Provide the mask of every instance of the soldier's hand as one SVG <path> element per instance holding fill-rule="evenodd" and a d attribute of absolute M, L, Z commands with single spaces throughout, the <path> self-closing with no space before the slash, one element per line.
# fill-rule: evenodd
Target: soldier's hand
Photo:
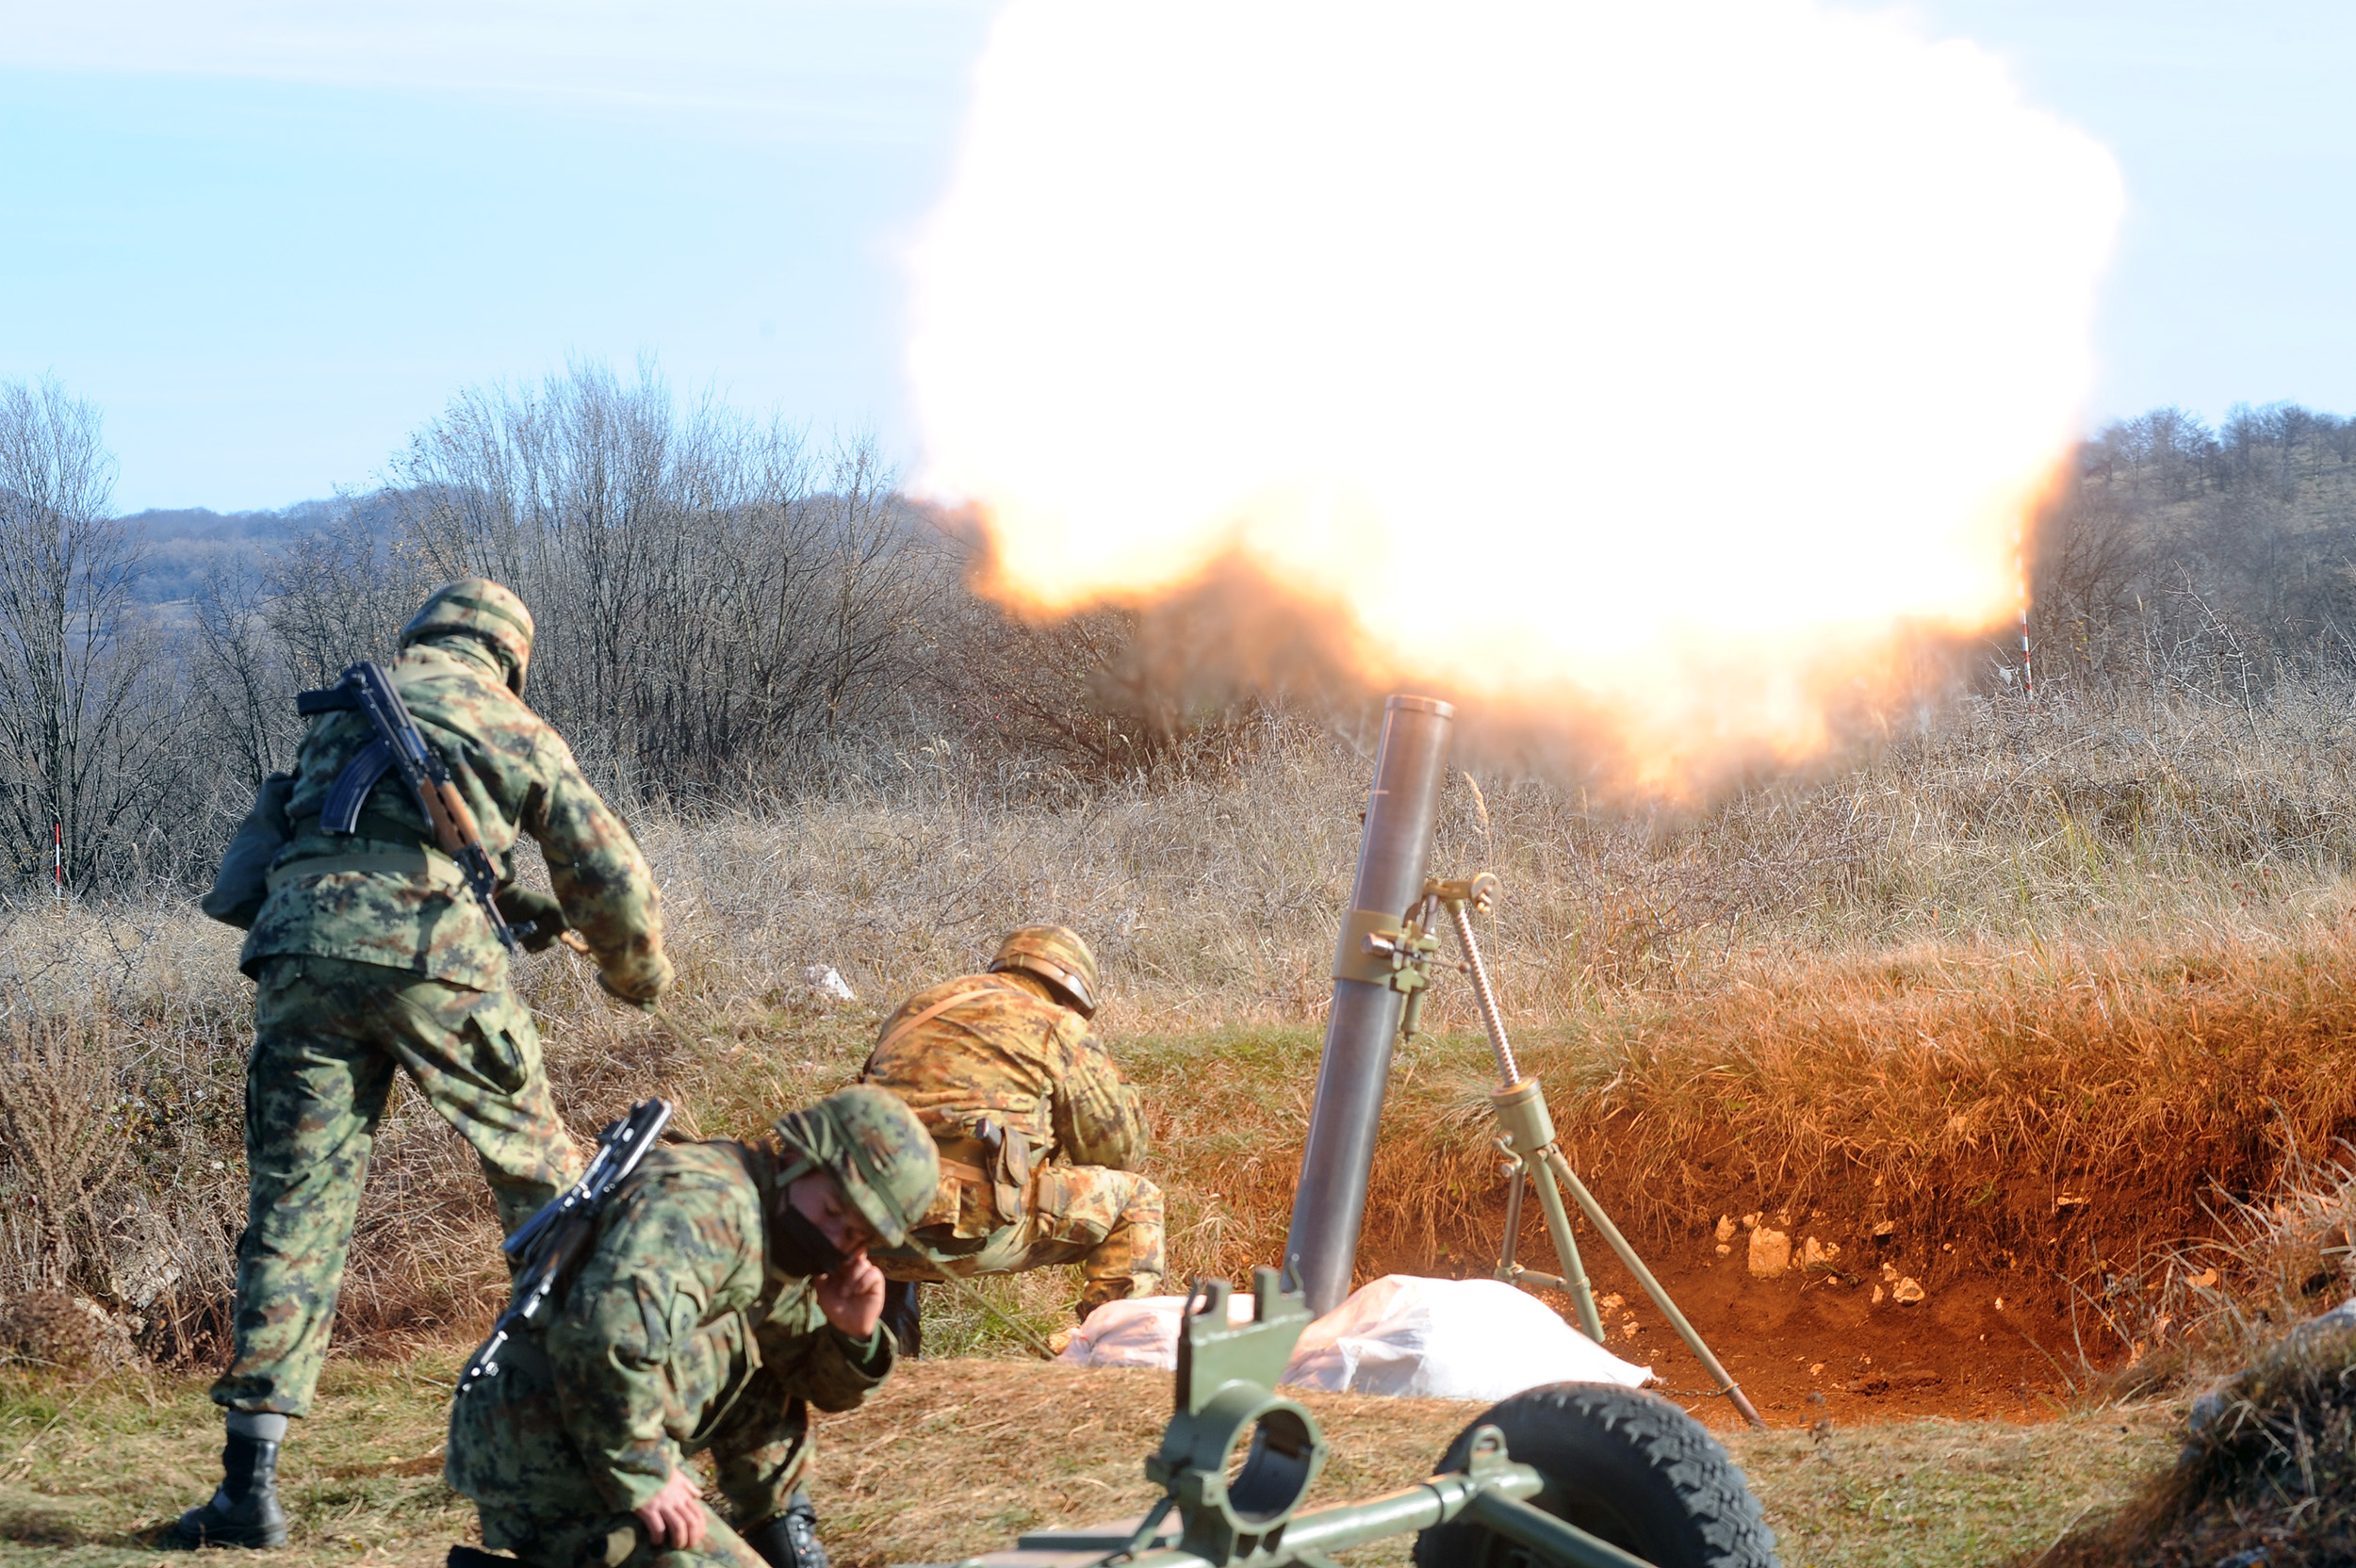
<path fill-rule="evenodd" d="M 635 1511 L 654 1544 L 695 1551 L 702 1546 L 706 1533 L 705 1516 L 700 1489 L 685 1468 L 675 1466 L 663 1490 Z"/>
<path fill-rule="evenodd" d="M 521 944 L 527 952 L 537 954 L 548 949 L 569 925 L 556 898 L 512 883 L 496 896 L 495 903 L 504 920 L 521 934 L 528 926 L 530 934 L 521 936 Z"/>
<path fill-rule="evenodd" d="M 829 1323 L 852 1339 L 864 1341 L 874 1333 L 881 1315 L 885 1291 L 884 1278 L 861 1248 L 831 1273 L 821 1277 L 815 1282 L 814 1298 Z"/>

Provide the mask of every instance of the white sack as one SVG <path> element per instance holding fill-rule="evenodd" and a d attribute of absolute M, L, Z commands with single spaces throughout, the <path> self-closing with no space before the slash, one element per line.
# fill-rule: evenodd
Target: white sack
<path fill-rule="evenodd" d="M 1174 1370 L 1178 1327 L 1187 1298 L 1182 1296 L 1158 1296 L 1109 1301 L 1092 1312 L 1055 1360 L 1064 1364 L 1087 1366 L 1124 1366 Z M 1252 1295 L 1238 1292 L 1229 1298 L 1230 1323 L 1251 1322 L 1255 1309 Z"/>
<path fill-rule="evenodd" d="M 1634 1388 L 1650 1380 L 1651 1368 L 1628 1364 L 1590 1340 L 1542 1301 L 1515 1286 L 1495 1280 L 1449 1280 L 1393 1275 L 1371 1282 L 1305 1330 L 1283 1381 L 1303 1387 L 1384 1396 L 1496 1402 L 1534 1386 L 1562 1381 L 1611 1382 Z"/>
<path fill-rule="evenodd" d="M 1650 1368 L 1630 1365 L 1590 1341 L 1542 1302 L 1515 1287 L 1492 1280 L 1453 1281 L 1393 1275 L 1372 1282 L 1305 1330 L 1282 1381 L 1309 1388 L 1402 1396 L 1494 1401 L 1540 1384 L 1571 1380 L 1639 1385 L 1650 1378 Z M 1186 1298 L 1164 1296 L 1110 1302 L 1093 1312 L 1057 1359 L 1075 1365 L 1174 1368 L 1177 1331 Z M 1230 1297 L 1230 1321 L 1249 1322 L 1254 1307 L 1248 1293 Z"/>

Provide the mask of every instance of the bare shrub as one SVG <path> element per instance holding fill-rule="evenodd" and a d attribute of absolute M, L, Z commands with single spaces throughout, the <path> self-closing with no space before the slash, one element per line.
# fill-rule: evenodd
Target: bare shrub
<path fill-rule="evenodd" d="M 88 1013 L 37 1013 L 21 998 L 9 1009 L 6 1062 L 0 1062 L 0 1133 L 6 1133 L 6 1168 L 37 1235 L 37 1277 L 40 1284 L 122 1299 L 104 1240 L 109 1229 L 94 1206 L 121 1174 L 128 1154 L 121 1081 L 123 1064 L 117 1032 L 103 999 Z"/>
<path fill-rule="evenodd" d="M 133 590 L 139 556 L 138 544 L 110 514 L 114 462 L 102 442 L 98 411 L 48 383 L 0 383 L 0 846 L 19 885 L 47 881 L 57 855 L 65 885 L 78 892 L 139 858 L 150 832 L 167 835 L 181 799 L 186 763 L 178 704 L 160 644 L 141 616 Z"/>
<path fill-rule="evenodd" d="M 37 1290 L 0 1298 L 0 1364 L 66 1371 L 104 1371 L 125 1365 L 137 1359 L 125 1327 L 87 1298 L 54 1290 Z"/>
<path fill-rule="evenodd" d="M 436 578 L 486 574 L 517 590 L 539 620 L 532 700 L 627 790 L 677 800 L 815 769 L 870 727 L 918 678 L 925 624 L 954 580 L 956 557 L 921 514 L 900 501 L 871 441 L 849 441 L 822 459 L 782 423 L 756 424 L 707 397 L 680 408 L 648 364 L 628 386 L 602 366 L 578 365 L 536 388 L 466 390 L 393 462 L 397 488 L 387 493 Z"/>

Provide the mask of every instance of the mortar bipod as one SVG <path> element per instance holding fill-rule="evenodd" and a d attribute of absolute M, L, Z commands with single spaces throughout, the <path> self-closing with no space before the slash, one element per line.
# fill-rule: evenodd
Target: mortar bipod
<path fill-rule="evenodd" d="M 1445 910 L 1455 931 L 1481 1018 L 1496 1059 L 1501 1085 L 1490 1097 L 1501 1134 L 1497 1142 L 1509 1162 L 1508 1216 L 1497 1277 L 1511 1283 L 1561 1290 L 1571 1297 L 1581 1329 L 1599 1345 L 1606 1339 L 1562 1196 L 1565 1190 L 1653 1301 L 1724 1395 L 1754 1429 L 1765 1426 L 1752 1403 L 1566 1161 L 1560 1148 L 1539 1081 L 1521 1075 L 1469 915 L 1489 910 L 1500 884 L 1495 874 L 1482 873 L 1465 881 L 1430 880 L 1397 945 L 1428 964 L 1437 944 L 1430 936 L 1434 907 Z M 1559 1278 L 1525 1268 L 1514 1260 L 1526 1182 L 1534 1185 L 1562 1275 Z M 1409 989 L 1401 1033 L 1413 1034 L 1426 986 Z"/>

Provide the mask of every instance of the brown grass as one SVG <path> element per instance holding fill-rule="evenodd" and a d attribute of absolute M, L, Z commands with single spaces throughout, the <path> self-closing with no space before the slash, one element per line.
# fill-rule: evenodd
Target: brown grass
<path fill-rule="evenodd" d="M 1009 1543 L 1024 1527 L 1117 1519 L 1152 1499 L 1140 1464 L 1168 1414 L 1169 1380 L 1153 1374 L 1085 1371 L 999 1360 L 915 1364 L 859 1412 L 822 1423 L 813 1493 L 828 1544 L 844 1568 L 940 1560 Z M 2151 1406 L 2102 1407 L 2033 1427 L 1932 1420 L 1852 1431 L 1730 1434 L 1728 1445 L 1761 1499 L 1790 1568 L 1988 1562 L 2049 1544 L 2076 1514 L 2120 1495 L 2134 1475 L 2170 1450 L 2168 1419 Z M 216 1478 L 220 1429 L 198 1376 L 143 1372 L 76 1383 L 0 1373 L 0 1562 L 127 1568 L 155 1562 L 155 1534 Z M 332 1364 L 322 1392 L 333 1417 L 297 1425 L 282 1468 L 295 1520 L 292 1545 L 260 1561 L 306 1567 L 360 1560 L 428 1568 L 473 1532 L 470 1510 L 442 1488 L 437 1472 L 453 1355 L 444 1350 L 419 1358 Z M 1337 1454 L 1317 1494 L 1321 1501 L 1368 1495 L 1419 1479 L 1477 1406 L 1309 1394 Z M 1352 1554 L 1353 1564 L 1403 1564 L 1403 1539 Z"/>
<path fill-rule="evenodd" d="M 2156 701 L 2132 712 L 1967 706 L 1821 773 L 1741 790 L 1706 808 L 1606 811 L 1571 787 L 1495 770 L 1446 796 L 1436 864 L 1500 869 L 1509 895 L 1487 937 L 1528 1066 L 1544 1076 L 1574 1157 L 1622 1219 L 1653 1243 L 1696 1236 L 1721 1214 L 1793 1213 L 1841 1236 L 1888 1218 L 1902 1260 L 1930 1280 L 1975 1260 L 2058 1273 L 2100 1292 L 2159 1246 L 2216 1232 L 2210 1210 L 2270 1200 L 2296 1163 L 2329 1158 L 2351 1114 L 2337 1042 L 2356 1028 L 2346 986 L 2356 789 L 2334 695 L 2284 687 L 2262 709 Z M 1043 810 L 1013 781 L 978 778 L 943 747 L 909 754 L 899 792 L 803 802 L 761 815 L 643 824 L 664 888 L 683 988 L 656 1020 L 611 1008 L 569 958 L 534 959 L 523 973 L 567 1116 L 583 1137 L 633 1096 L 660 1088 L 706 1134 L 742 1131 L 848 1078 L 879 1016 L 909 988 L 979 963 L 1000 929 L 1025 919 L 1070 921 L 1098 944 L 1114 991 L 1104 1028 L 1152 1094 L 1179 1268 L 1234 1271 L 1271 1256 L 1283 1230 L 1315 1059 L 1334 914 L 1347 893 L 1370 735 L 1278 728 L 1234 772 Z M 75 1012 L 103 991 L 123 1171 L 84 1194 L 121 1297 L 153 1353 L 210 1352 L 241 1209 L 238 1110 L 247 1002 L 230 933 L 173 900 L 144 908 L 22 910 L 0 926 L 0 960 L 22 1013 Z M 348 1337 L 442 1340 L 472 1332 L 498 1294 L 487 1202 L 464 1148 L 405 1097 L 385 1122 L 342 1310 Z M 1486 1063 L 1462 987 L 1448 984 L 1431 1019 L 1441 1037 L 1402 1050 L 1371 1206 L 1369 1253 L 1425 1266 L 1493 1247 L 1498 1192 L 1483 1130 Z M 1057 1320 L 1072 1285 L 1050 1277 L 989 1287 L 990 1307 L 945 1301 L 947 1346 L 1014 1348 Z M 34 1283 L 52 1262 L 16 1161 L 0 1168 L 0 1289 Z M 827 1005 L 803 980 L 812 965 L 839 969 L 861 1000 Z"/>

